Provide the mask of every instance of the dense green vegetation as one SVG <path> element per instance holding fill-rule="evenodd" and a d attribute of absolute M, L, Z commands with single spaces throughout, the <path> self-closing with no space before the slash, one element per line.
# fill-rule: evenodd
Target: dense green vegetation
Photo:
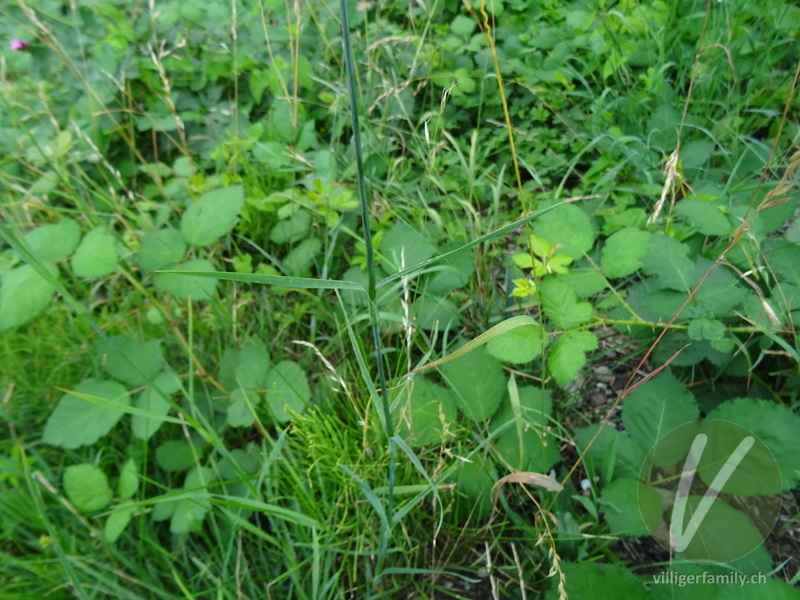
<path fill-rule="evenodd" d="M 0 0 L 0 187 L 0 413 L 0 595 L 4 599 L 79 598 L 796 598 L 798 574 L 799 401 L 800 227 L 798 215 L 800 9 L 791 2 L 663 0 L 349 2 L 347 24 L 338 3 L 264 0 L 100 1 Z M 763 441 L 777 475 L 750 472 L 751 496 L 782 500 L 775 527 L 729 506 L 686 550 L 669 556 L 658 521 L 672 501 L 643 468 L 653 445 L 669 431 L 702 418 L 738 423 Z M 663 574 L 765 576 L 761 584 L 662 584 L 653 578 Z M 698 565 L 706 550 L 752 537 L 753 551 L 720 564 Z"/>

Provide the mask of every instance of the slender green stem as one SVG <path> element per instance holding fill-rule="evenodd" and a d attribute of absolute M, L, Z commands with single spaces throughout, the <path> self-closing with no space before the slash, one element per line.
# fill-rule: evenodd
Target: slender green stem
<path fill-rule="evenodd" d="M 386 436 L 389 440 L 390 460 L 388 478 L 387 512 L 388 518 L 387 523 L 392 523 L 393 507 L 393 497 L 396 455 L 396 448 L 392 440 L 393 428 L 387 390 L 386 378 L 381 348 L 379 314 L 376 298 L 376 283 L 374 257 L 370 228 L 368 200 L 365 187 L 360 140 L 354 66 L 350 39 L 349 24 L 346 0 L 341 0 L 343 48 L 347 75 L 357 173 L 357 187 L 360 204 L 360 212 L 366 253 L 368 280 L 369 313 L 375 347 L 383 415 Z M 382 532 L 381 546 L 373 585 L 377 586 L 388 546 L 390 531 L 386 530 Z"/>

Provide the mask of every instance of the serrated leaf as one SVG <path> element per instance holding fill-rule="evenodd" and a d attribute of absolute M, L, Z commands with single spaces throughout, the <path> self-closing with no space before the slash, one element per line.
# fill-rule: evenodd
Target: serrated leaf
<path fill-rule="evenodd" d="M 230 186 L 208 192 L 186 210 L 181 218 L 181 231 L 188 242 L 196 246 L 205 246 L 214 243 L 222 236 L 230 232 L 235 226 L 244 204 L 244 191 L 242 186 Z"/>
<path fill-rule="evenodd" d="M 691 197 L 681 200 L 675 207 L 675 214 L 680 218 L 695 227 L 701 233 L 705 235 L 726 235 L 730 233 L 733 228 L 727 218 L 719 209 L 716 204 L 697 197 Z"/>
<path fill-rule="evenodd" d="M 85 235 L 71 260 L 72 269 L 79 278 L 94 279 L 118 271 L 117 261 L 116 244 L 114 237 L 102 227 L 98 227 Z"/>
<path fill-rule="evenodd" d="M 118 484 L 118 494 L 120 498 L 127 499 L 132 498 L 138 489 L 139 481 L 138 470 L 136 464 L 133 459 L 128 459 L 121 469 Z"/>
<path fill-rule="evenodd" d="M 456 475 L 456 493 L 455 510 L 458 517 L 462 522 L 469 519 L 473 522 L 481 522 L 491 510 L 491 502 L 490 493 L 494 480 L 487 471 L 487 464 L 483 461 L 463 463 Z"/>
<path fill-rule="evenodd" d="M 5 272 L 0 277 L 0 332 L 23 324 L 33 318 L 48 306 L 56 289 L 40 275 L 36 271 L 31 265 L 24 265 Z M 45 267 L 55 277 L 58 272 L 55 266 L 46 263 Z"/>
<path fill-rule="evenodd" d="M 597 475 L 607 475 L 608 479 L 601 479 L 601 485 L 605 485 L 614 479 L 623 477 L 638 478 L 646 456 L 645 452 L 624 432 L 617 429 L 612 426 L 604 426 L 592 445 L 588 446 L 601 424 L 594 424 L 587 427 L 574 430 L 573 433 L 578 450 L 582 453 L 586 450 L 585 457 L 587 465 L 593 469 L 593 473 Z M 602 473 L 601 469 L 605 469 L 608 464 L 608 473 Z"/>
<path fill-rule="evenodd" d="M 313 237 L 302 241 L 296 247 L 291 250 L 284 260 L 284 269 L 286 273 L 293 275 L 308 275 L 311 267 L 316 259 L 320 256 L 323 246 L 322 242 L 319 238 Z"/>
<path fill-rule="evenodd" d="M 489 354 L 501 361 L 519 364 L 529 362 L 540 356 L 547 338 L 546 333 L 540 325 L 531 324 L 518 327 L 503 334 L 488 342 L 486 349 Z"/>
<path fill-rule="evenodd" d="M 80 227 L 77 221 L 67 218 L 55 224 L 42 225 L 29 232 L 23 237 L 23 241 L 34 256 L 41 262 L 48 263 L 63 260 L 75 251 L 79 243 L 80 237 Z"/>
<path fill-rule="evenodd" d="M 211 299 L 217 284 L 216 279 L 203 277 L 203 272 L 214 273 L 214 267 L 210 262 L 204 259 L 194 259 L 180 265 L 172 267 L 171 271 L 177 273 L 186 272 L 185 276 L 171 273 L 157 273 L 154 277 L 154 285 L 159 289 L 180 298 L 186 299 L 190 298 L 194 301 Z"/>
<path fill-rule="evenodd" d="M 237 355 L 237 363 L 235 371 L 235 378 L 238 385 L 242 388 L 253 390 L 259 390 L 265 388 L 267 381 L 267 376 L 270 366 L 270 360 L 269 353 L 266 346 L 262 340 L 256 337 L 251 337 L 246 340 Z"/>
<path fill-rule="evenodd" d="M 597 339 L 591 332 L 570 330 L 565 332 L 553 345 L 548 355 L 548 368 L 556 382 L 562 385 L 568 382 L 577 375 L 580 370 L 586 363 L 585 353 L 596 349 L 598 344 Z"/>
<path fill-rule="evenodd" d="M 379 246 L 380 253 L 388 260 L 389 264 L 385 264 L 384 268 L 389 272 L 395 272 L 404 269 L 411 268 L 431 258 L 437 250 L 421 230 L 413 228 L 403 223 L 397 223 L 384 235 Z"/>
<path fill-rule="evenodd" d="M 297 363 L 290 361 L 283 361 L 270 370 L 267 376 L 266 389 L 267 387 L 266 399 L 274 417 L 279 422 L 285 422 L 291 419 L 291 415 L 288 411 L 299 413 L 303 410 L 311 395 L 305 373 Z"/>
<path fill-rule="evenodd" d="M 650 596 L 642 582 L 631 570 L 624 566 L 600 564 L 593 562 L 584 562 L 573 565 L 567 565 L 563 566 L 566 576 L 565 594 L 560 594 L 554 585 L 546 600 L 553 600 L 566 597 L 570 600 L 601 600 L 623 598 L 627 600 L 651 600 Z M 674 586 L 653 586 L 666 588 L 671 591 Z"/>
<path fill-rule="evenodd" d="M 114 544 L 127 527 L 131 520 L 137 509 L 137 504 L 132 502 L 126 501 L 116 506 L 108 517 L 105 524 L 103 533 L 105 541 L 110 544 Z"/>
<path fill-rule="evenodd" d="M 443 378 L 454 395 L 457 406 L 466 416 L 476 423 L 481 423 L 492 417 L 506 393 L 506 379 L 501 363 L 487 353 L 484 348 L 479 348 L 445 364 L 442 370 Z"/>
<path fill-rule="evenodd" d="M 688 332 L 689 337 L 694 340 L 720 340 L 725 336 L 726 330 L 724 323 L 717 320 L 705 318 L 699 318 L 691 321 L 689 325 Z"/>
<path fill-rule="evenodd" d="M 232 427 L 247 427 L 252 426 L 255 420 L 255 416 L 253 409 L 261 402 L 261 395 L 255 392 L 245 390 L 238 388 L 231 393 L 230 399 L 230 403 L 227 408 L 227 424 Z"/>
<path fill-rule="evenodd" d="M 442 296 L 447 293 L 465 286 L 469 281 L 475 269 L 473 253 L 468 250 L 463 250 L 442 259 L 437 267 L 432 267 L 437 271 L 428 275 L 428 283 L 422 287 L 429 293 Z M 451 242 L 442 246 L 439 251 L 445 254 L 461 246 L 458 242 Z"/>
<path fill-rule="evenodd" d="M 694 262 L 688 258 L 689 247 L 672 238 L 661 235 L 652 235 L 650 240 L 648 252 L 642 260 L 643 270 L 649 275 L 656 276 L 663 286 L 678 291 L 689 291 L 697 281 Z"/>
<path fill-rule="evenodd" d="M 603 488 L 600 502 L 603 507 L 605 519 L 608 523 L 611 535 L 638 536 L 644 536 L 649 534 L 652 528 L 661 521 L 662 511 L 662 500 L 660 495 L 657 491 L 634 478 L 622 478 L 612 482 Z"/>
<path fill-rule="evenodd" d="M 797 440 L 800 429 L 800 417 L 787 407 L 772 401 L 750 398 L 736 398 L 722 403 L 708 414 L 708 419 L 719 419 L 738 424 L 755 434 L 767 447 L 774 457 L 781 472 L 784 490 L 792 489 L 800 479 L 800 456 L 797 451 Z"/>
<path fill-rule="evenodd" d="M 405 439 L 411 447 L 417 448 L 442 442 L 444 433 L 449 424 L 455 423 L 457 415 L 454 398 L 451 391 L 424 378 L 417 376 L 402 389 L 396 403 L 394 419 L 398 424 L 398 435 Z"/>
<path fill-rule="evenodd" d="M 575 269 L 571 269 L 568 273 L 562 274 L 557 279 L 567 284 L 577 295 L 581 299 L 594 296 L 606 288 L 606 281 L 603 276 L 594 269 L 590 268 L 579 268 Z"/>
<path fill-rule="evenodd" d="M 642 265 L 642 260 L 647 253 L 651 235 L 645 231 L 633 228 L 627 228 L 619 231 L 610 236 L 603 246 L 601 264 L 602 269 L 608 279 L 614 279 L 630 275 L 639 269 Z"/>
<path fill-rule="evenodd" d="M 112 496 L 112 491 L 109 485 L 107 477 L 101 469 L 91 464 L 70 465 L 65 469 L 63 483 L 65 492 L 71 504 L 79 511 L 85 514 L 103 509 L 110 503 Z"/>
<path fill-rule="evenodd" d="M 299 210 L 293 214 L 287 219 L 282 220 L 274 226 L 270 233 L 270 241 L 277 244 L 282 244 L 293 243 L 302 239 L 308 234 L 311 224 L 311 216 L 305 210 Z"/>
<path fill-rule="evenodd" d="M 67 392 L 59 401 L 46 423 L 42 439 L 45 443 L 67 449 L 73 449 L 85 445 L 92 444 L 109 432 L 125 413 L 117 408 L 96 404 Z M 87 380 L 75 387 L 74 393 L 106 399 L 122 405 L 129 405 L 130 399 L 125 388 L 117 382 L 100 380 Z"/>
<path fill-rule="evenodd" d="M 585 212 L 573 204 L 561 204 L 542 216 L 534 222 L 533 229 L 536 235 L 541 237 L 557 247 L 557 252 L 568 255 L 574 259 L 579 259 L 592 248 L 595 238 L 595 233 L 590 220 Z"/>
<path fill-rule="evenodd" d="M 416 300 L 411 307 L 410 314 L 416 321 L 419 328 L 428 331 L 438 328 L 439 331 L 446 330 L 452 328 L 460 323 L 461 319 L 459 308 L 452 302 L 446 298 L 429 294 L 425 294 Z"/>
<path fill-rule="evenodd" d="M 212 469 L 205 467 L 196 467 L 187 474 L 184 485 L 184 490 L 193 490 L 191 496 L 178 501 L 173 513 L 170 525 L 170 532 L 174 534 L 180 534 L 195 533 L 201 530 L 203 520 L 210 509 L 209 494 L 204 488 L 212 482 L 214 475 Z"/>
<path fill-rule="evenodd" d="M 149 234 L 142 240 L 137 256 L 137 262 L 141 270 L 145 272 L 161 269 L 179 263 L 182 259 L 188 247 L 187 243 L 180 231 L 172 228 L 166 228 Z"/>
<path fill-rule="evenodd" d="M 153 340 L 142 342 L 122 336 L 116 336 L 106 339 L 98 339 L 96 346 L 98 354 L 103 357 L 104 367 L 107 373 L 116 379 L 133 387 L 146 385 L 153 381 L 163 366 L 164 359 L 159 340 Z"/>
<path fill-rule="evenodd" d="M 137 439 L 148 440 L 153 436 L 167 419 L 161 418 L 167 414 L 171 407 L 167 397 L 180 390 L 180 382 L 177 375 L 172 371 L 164 371 L 156 377 L 152 383 L 138 395 L 135 403 L 135 407 L 150 414 L 133 414 L 132 419 L 132 433 Z"/>
<path fill-rule="evenodd" d="M 661 437 L 676 427 L 699 418 L 699 412 L 695 398 L 669 371 L 665 371 L 642 384 L 625 398 L 623 405 L 622 420 L 626 430 L 643 451 L 648 452 Z"/>
<path fill-rule="evenodd" d="M 575 293 L 568 285 L 553 277 L 547 277 L 540 286 L 540 291 L 542 307 L 546 315 L 558 329 L 571 329 L 589 321 L 592 314 L 592 305 L 587 302 L 580 302 Z"/>
<path fill-rule="evenodd" d="M 183 471 L 192 467 L 195 463 L 195 456 L 191 446 L 188 442 L 180 440 L 171 440 L 161 444 L 156 450 L 156 461 L 159 467 L 166 471 L 174 472 Z"/>
<path fill-rule="evenodd" d="M 545 473 L 562 458 L 558 452 L 559 442 L 550 430 L 550 418 L 552 411 L 552 400 L 548 390 L 530 386 L 518 388 L 515 393 L 516 384 L 512 382 L 509 386 L 511 393 L 511 402 L 505 402 L 492 418 L 492 430 L 502 427 L 512 420 L 516 420 L 515 426 L 508 427 L 495 439 L 494 450 L 498 464 L 516 471 Z"/>

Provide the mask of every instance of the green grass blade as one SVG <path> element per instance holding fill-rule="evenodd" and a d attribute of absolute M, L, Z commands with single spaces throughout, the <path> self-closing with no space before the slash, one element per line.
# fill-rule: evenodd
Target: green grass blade
<path fill-rule="evenodd" d="M 249 283 L 253 283 L 307 289 L 338 289 L 356 291 L 366 293 L 364 286 L 355 282 L 339 280 L 332 280 L 258 274 L 246 274 L 211 271 L 189 271 L 159 270 L 150 273 L 179 275 Z"/>
<path fill-rule="evenodd" d="M 440 359 L 411 371 L 411 373 L 419 372 L 431 368 L 436 367 L 456 359 L 487 343 L 493 339 L 507 332 L 523 325 L 539 324 L 532 316 L 520 315 L 503 321 L 462 346 L 454 352 Z"/>
<path fill-rule="evenodd" d="M 275 505 L 248 498 L 234 496 L 220 495 L 212 495 L 210 498 L 211 502 L 231 507 L 252 510 L 274 517 L 280 518 L 298 525 L 319 529 L 320 525 L 318 521 L 301 513 Z"/>

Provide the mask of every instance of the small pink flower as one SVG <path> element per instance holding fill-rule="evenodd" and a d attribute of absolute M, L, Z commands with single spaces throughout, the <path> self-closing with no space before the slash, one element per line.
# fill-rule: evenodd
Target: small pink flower
<path fill-rule="evenodd" d="M 25 40 L 14 38 L 10 39 L 10 46 L 11 50 L 16 51 L 23 51 L 29 44 L 29 42 Z"/>

